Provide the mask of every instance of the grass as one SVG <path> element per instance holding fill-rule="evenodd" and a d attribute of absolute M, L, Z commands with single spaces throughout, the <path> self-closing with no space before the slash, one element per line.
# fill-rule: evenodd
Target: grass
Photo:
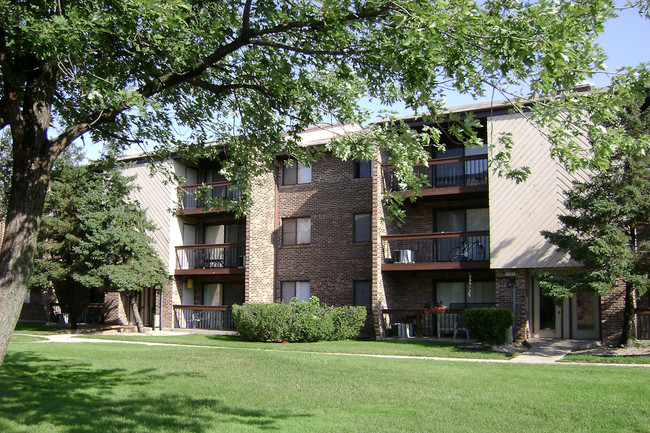
<path fill-rule="evenodd" d="M 412 339 L 406 340 L 360 341 L 344 341 L 305 343 L 264 343 L 243 341 L 235 336 L 200 334 L 192 334 L 173 336 L 146 336 L 135 334 L 111 334 L 107 335 L 89 335 L 84 337 L 93 338 L 164 343 L 231 348 L 324 353 L 346 353 L 380 355 L 412 356 L 452 358 L 493 359 L 509 359 L 514 355 L 501 353 L 463 349 L 459 343 Z"/>
<path fill-rule="evenodd" d="M 650 364 L 650 356 L 645 355 L 641 356 L 633 356 L 629 355 L 625 356 L 605 356 L 586 353 L 584 354 L 568 354 L 560 361 L 565 362 L 575 362 L 596 363 L 619 364 Z"/>
<path fill-rule="evenodd" d="M 648 430 L 650 382 L 647 369 L 561 365 L 532 365 L 335 356 L 316 353 L 231 349 L 82 343 L 12 343 L 0 372 L 0 431 L 40 433 L 79 432 L 239 432 L 269 430 L 295 432 L 418 431 L 465 432 L 537 431 L 644 432 Z"/>

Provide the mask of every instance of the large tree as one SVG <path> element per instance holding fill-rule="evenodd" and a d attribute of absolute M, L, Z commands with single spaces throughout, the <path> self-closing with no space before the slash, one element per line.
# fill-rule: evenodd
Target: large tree
<path fill-rule="evenodd" d="M 201 143 L 216 140 L 227 149 L 224 174 L 246 187 L 257 174 L 270 168 L 274 154 L 286 152 L 306 162 L 313 156 L 298 146 L 298 132 L 320 122 L 364 123 L 370 114 L 359 105 L 362 97 L 374 98 L 385 105 L 402 101 L 408 110 L 437 112 L 443 91 L 450 88 L 477 96 L 490 87 L 500 89 L 511 83 L 526 84 L 531 96 L 554 95 L 558 88 L 568 89 L 601 64 L 603 56 L 593 41 L 614 9 L 608 0 L 471 1 L 387 0 L 290 1 L 112 0 L 79 1 L 67 0 L 0 0 L 0 125 L 10 127 L 13 150 L 13 167 L 4 240 L 0 254 L 0 361 L 3 357 L 31 275 L 37 235 L 52 166 L 63 150 L 84 134 L 96 142 L 108 140 L 123 144 L 136 142 L 187 149 L 186 156 L 207 152 Z M 399 176 L 408 176 L 410 166 L 427 158 L 413 132 L 398 134 L 376 129 L 374 135 L 338 140 L 332 149 L 338 157 L 371 157 L 377 144 L 391 151 Z"/>
<path fill-rule="evenodd" d="M 579 291 L 589 291 L 602 296 L 619 285 L 619 280 L 625 284 L 625 299 L 624 316 L 620 345 L 628 345 L 633 334 L 635 295 L 642 295 L 648 289 L 650 268 L 650 176 L 650 148 L 638 144 L 647 143 L 650 136 L 650 99 L 644 89 L 637 104 L 624 110 L 614 110 L 616 114 L 601 126 L 604 133 L 617 138 L 618 146 L 604 166 L 594 168 L 588 181 L 574 182 L 572 190 L 567 191 L 564 203 L 568 213 L 558 216 L 562 227 L 555 232 L 545 231 L 541 233 L 561 250 L 570 254 L 571 258 L 583 265 L 572 275 L 560 275 L 547 272 L 539 272 L 540 286 L 545 293 L 559 300 L 570 296 Z"/>
<path fill-rule="evenodd" d="M 137 294 L 148 288 L 163 290 L 168 278 L 166 268 L 151 245 L 152 241 L 148 234 L 155 230 L 154 224 L 147 220 L 145 211 L 137 202 L 130 199 L 130 195 L 133 190 L 132 179 L 124 176 L 109 163 L 105 165 L 79 166 L 66 159 L 64 163 L 58 162 L 53 172 L 38 238 L 35 271 L 30 282 L 31 287 L 53 288 L 62 307 L 69 315 L 74 329 L 79 298 L 93 289 L 103 292 L 116 291 L 121 293 L 125 307 L 130 307 L 139 331 L 144 332 L 136 303 Z"/>

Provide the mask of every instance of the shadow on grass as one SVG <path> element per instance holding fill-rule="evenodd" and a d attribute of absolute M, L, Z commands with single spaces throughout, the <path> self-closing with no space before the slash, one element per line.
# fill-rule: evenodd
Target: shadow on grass
<path fill-rule="evenodd" d="M 44 426 L 55 426 L 65 431 L 84 433 L 96 432 L 177 431 L 201 433 L 214 430 L 216 424 L 239 424 L 253 426 L 260 429 L 279 430 L 278 421 L 298 416 L 294 413 L 274 413 L 231 406 L 217 398 L 193 398 L 190 391 L 184 396 L 152 392 L 165 377 L 156 374 L 154 369 L 131 371 L 120 369 L 96 369 L 90 364 L 67 362 L 63 365 L 60 360 L 46 358 L 29 352 L 7 354 L 0 373 L 0 431 L 34 431 L 39 429 L 52 430 Z"/>

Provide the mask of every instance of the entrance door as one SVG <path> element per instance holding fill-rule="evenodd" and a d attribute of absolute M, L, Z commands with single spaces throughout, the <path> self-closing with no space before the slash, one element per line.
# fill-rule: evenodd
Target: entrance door
<path fill-rule="evenodd" d="M 573 338 L 582 339 L 599 339 L 599 298 L 592 293 L 586 292 L 577 292 L 571 299 L 572 321 L 572 334 Z"/>
<path fill-rule="evenodd" d="M 551 338 L 562 338 L 562 305 L 557 305 L 553 298 L 542 294 L 537 281 L 535 279 L 534 284 L 534 291 L 535 317 L 534 323 L 535 333 L 538 337 Z"/>

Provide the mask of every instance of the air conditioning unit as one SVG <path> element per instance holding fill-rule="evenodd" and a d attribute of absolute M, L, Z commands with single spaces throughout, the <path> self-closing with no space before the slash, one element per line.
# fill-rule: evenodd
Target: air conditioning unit
<path fill-rule="evenodd" d="M 414 263 L 413 256 L 413 252 L 414 251 L 406 249 L 408 250 L 395 250 L 394 253 L 394 263 L 406 264 L 410 263 Z"/>

